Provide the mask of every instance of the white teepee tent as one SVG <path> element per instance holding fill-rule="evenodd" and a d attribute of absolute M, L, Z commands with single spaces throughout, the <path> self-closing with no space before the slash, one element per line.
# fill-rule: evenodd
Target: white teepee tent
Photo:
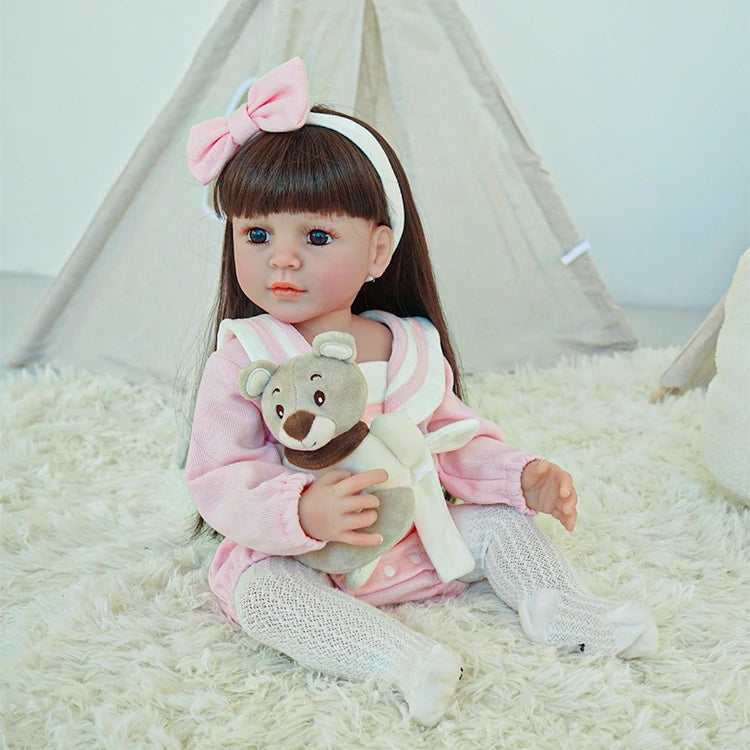
<path fill-rule="evenodd" d="M 199 50 L 182 83 L 142 141 L 36 314 L 28 323 L 9 358 L 18 365 L 41 361 L 116 372 L 137 381 L 150 377 L 169 383 L 207 321 L 218 273 L 222 226 L 204 212 L 203 190 L 188 175 L 183 150 L 188 129 L 195 122 L 224 113 L 239 84 L 298 54 L 307 65 L 313 100 L 354 112 L 377 126 L 401 154 L 425 223 L 446 309 L 467 370 L 508 367 L 520 362 L 548 363 L 565 353 L 632 347 L 635 343 L 629 323 L 610 299 L 531 142 L 471 28 L 454 0 L 230 0 Z"/>

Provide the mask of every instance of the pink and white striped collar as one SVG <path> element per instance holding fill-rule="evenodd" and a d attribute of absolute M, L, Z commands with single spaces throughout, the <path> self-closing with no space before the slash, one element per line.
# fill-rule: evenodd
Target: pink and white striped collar
<path fill-rule="evenodd" d="M 418 424 L 424 421 L 438 408 L 444 397 L 446 388 L 446 370 L 438 332 L 428 320 L 420 317 L 402 318 L 383 311 L 368 311 L 364 316 L 382 323 L 392 331 L 393 345 L 387 369 L 387 385 L 384 407 L 386 413 L 396 411 L 403 413 Z M 232 338 L 237 338 L 251 361 L 263 359 L 281 363 L 294 356 L 310 351 L 310 345 L 292 325 L 281 322 L 269 315 L 261 315 L 252 318 L 222 321 L 219 330 L 217 348 L 221 348 Z"/>

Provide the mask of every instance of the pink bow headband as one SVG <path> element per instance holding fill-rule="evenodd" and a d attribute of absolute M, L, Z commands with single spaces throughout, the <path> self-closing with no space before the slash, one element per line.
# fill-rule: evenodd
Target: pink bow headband
<path fill-rule="evenodd" d="M 382 182 L 389 208 L 389 216 L 394 237 L 394 249 L 398 244 L 404 227 L 404 206 L 399 184 L 386 153 L 372 133 L 355 121 L 343 116 L 310 112 L 308 84 L 305 66 L 299 57 L 295 57 L 256 80 L 248 91 L 247 103 L 226 117 L 213 118 L 192 127 L 188 136 L 187 155 L 190 172 L 202 184 L 207 184 L 217 176 L 225 165 L 243 145 L 262 132 L 290 132 L 308 124 L 324 127 L 339 132 L 355 144 L 373 164 Z"/>

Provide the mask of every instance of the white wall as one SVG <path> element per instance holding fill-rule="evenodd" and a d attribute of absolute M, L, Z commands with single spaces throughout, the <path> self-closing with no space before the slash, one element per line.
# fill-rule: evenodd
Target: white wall
<path fill-rule="evenodd" d="M 748 38 L 750 14 L 746 0 L 623 0 L 603 3 L 598 0 L 460 0 L 532 135 L 578 228 L 592 242 L 592 255 L 615 299 L 620 303 L 670 307 L 710 307 L 726 289 L 740 253 L 750 244 L 750 69 Z M 2 129 L 0 137 L 2 177 L 0 270 L 54 274 L 60 269 L 141 136 L 178 83 L 204 33 L 225 3 L 219 0 L 2 0 Z"/>
<path fill-rule="evenodd" d="M 226 0 L 2 0 L 2 124 L 0 147 L 2 174 L 2 233 L 0 270 L 56 274 L 69 256 L 101 202 L 142 137 L 180 81 L 204 35 Z"/>
<path fill-rule="evenodd" d="M 725 292 L 742 251 L 750 245 L 750 4 L 745 0 L 565 0 L 460 0 L 532 136 L 577 227 L 591 240 L 593 257 L 615 300 L 623 304 L 675 307 L 710 307 Z"/>

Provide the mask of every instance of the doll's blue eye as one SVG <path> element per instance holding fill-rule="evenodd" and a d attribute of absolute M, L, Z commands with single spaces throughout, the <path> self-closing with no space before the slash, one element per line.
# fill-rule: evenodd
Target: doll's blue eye
<path fill-rule="evenodd" d="M 316 246 L 328 245 L 333 239 L 330 234 L 322 230 L 317 230 L 317 229 L 309 232 L 307 236 L 309 243 Z"/>
<path fill-rule="evenodd" d="M 269 238 L 269 234 L 266 230 L 256 227 L 247 230 L 247 237 L 250 242 L 254 244 L 262 244 L 267 242 Z"/>

